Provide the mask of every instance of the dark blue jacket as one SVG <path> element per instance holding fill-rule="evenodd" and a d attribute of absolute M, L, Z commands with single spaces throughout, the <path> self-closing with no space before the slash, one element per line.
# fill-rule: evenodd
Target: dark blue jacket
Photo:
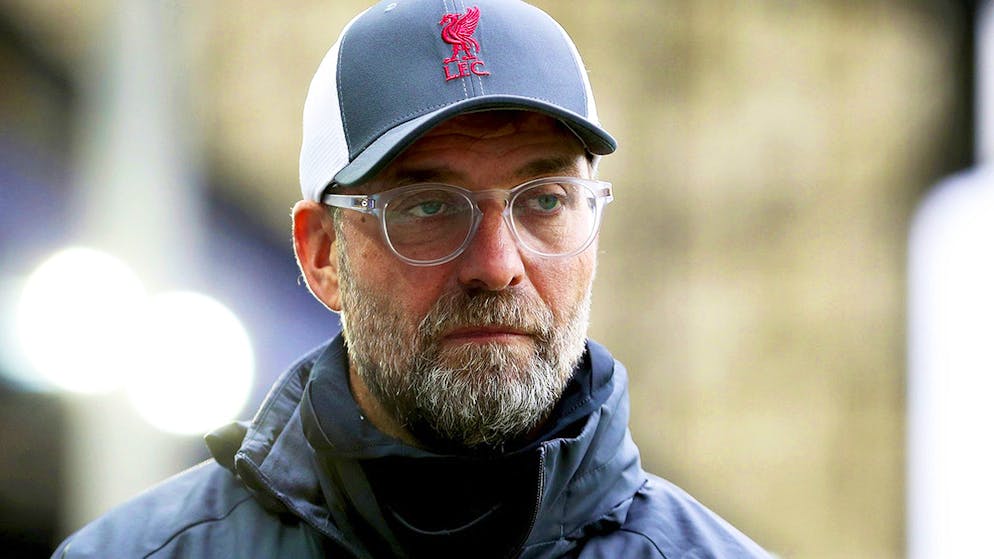
<path fill-rule="evenodd" d="M 53 557 L 253 558 L 497 556 L 603 558 L 708 558 L 768 557 L 761 548 L 674 485 L 643 470 L 628 428 L 627 371 L 603 348 L 593 341 L 547 431 L 536 441 L 511 448 L 503 455 L 483 458 L 436 454 L 407 446 L 379 432 L 365 420 L 351 396 L 347 379 L 347 363 L 341 337 L 304 358 L 280 378 L 250 425 L 234 424 L 207 436 L 215 459 L 179 474 L 122 505 L 69 537 Z"/>

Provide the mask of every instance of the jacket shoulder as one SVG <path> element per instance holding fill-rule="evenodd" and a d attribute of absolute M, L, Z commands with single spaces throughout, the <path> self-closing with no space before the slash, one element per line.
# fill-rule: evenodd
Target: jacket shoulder
<path fill-rule="evenodd" d="M 705 507 L 677 486 L 661 478 L 650 474 L 646 483 L 635 495 L 625 520 L 616 530 L 589 541 L 580 554 L 580 558 L 591 559 L 602 557 L 664 557 L 668 559 L 745 558 L 767 558 L 772 557 L 757 544 L 716 514 Z"/>
<path fill-rule="evenodd" d="M 234 475 L 211 460 L 175 476 L 117 507 L 67 538 L 54 553 L 53 558 L 123 557 L 144 558 L 233 556 L 237 557 L 320 556 L 319 541 L 304 524 L 268 512 L 260 506 Z"/>

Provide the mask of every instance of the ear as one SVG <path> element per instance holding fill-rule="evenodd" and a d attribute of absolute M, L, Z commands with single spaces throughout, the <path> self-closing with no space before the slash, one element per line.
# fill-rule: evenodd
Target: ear
<path fill-rule="evenodd" d="M 339 285 L 339 274 L 335 232 L 331 215 L 324 206 L 315 201 L 301 200 L 293 207 L 293 237 L 295 253 L 298 265 L 312 294 L 328 308 L 335 312 L 341 312 L 341 303 Z"/>

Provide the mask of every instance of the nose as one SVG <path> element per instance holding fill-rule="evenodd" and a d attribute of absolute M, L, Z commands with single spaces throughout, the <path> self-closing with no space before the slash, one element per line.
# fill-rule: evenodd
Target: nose
<path fill-rule="evenodd" d="M 470 244 L 458 260 L 460 267 L 458 277 L 461 284 L 466 288 L 490 291 L 499 291 L 519 284 L 523 279 L 525 271 L 521 255 L 509 227 L 504 220 L 498 203 L 487 205 L 482 211 L 483 217 Z"/>

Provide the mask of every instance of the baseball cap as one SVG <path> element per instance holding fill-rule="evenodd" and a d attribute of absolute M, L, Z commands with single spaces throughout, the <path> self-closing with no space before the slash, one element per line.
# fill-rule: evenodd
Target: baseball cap
<path fill-rule="evenodd" d="M 438 124 L 457 115 L 484 110 L 512 109 L 538 111 L 564 123 L 593 155 L 607 155 L 616 149 L 615 139 L 600 126 L 587 73 L 576 48 L 562 27 L 543 11 L 518 0 L 398 0 L 381 2 L 353 18 L 327 53 L 312 80 L 304 105 L 300 173 L 303 198 L 317 201 L 328 187 L 358 185 L 376 174 L 419 137 Z"/>

